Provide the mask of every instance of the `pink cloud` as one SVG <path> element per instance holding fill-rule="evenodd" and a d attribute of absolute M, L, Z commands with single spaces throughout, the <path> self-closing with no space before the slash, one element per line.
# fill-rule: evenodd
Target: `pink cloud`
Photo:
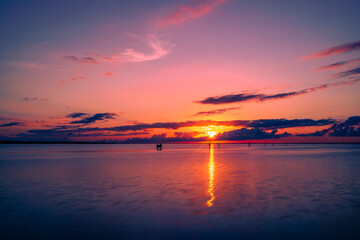
<path fill-rule="evenodd" d="M 303 57 L 303 59 L 311 59 L 325 57 L 342 53 L 350 52 L 360 48 L 360 40 L 358 41 L 357 41 L 340 45 L 333 47 L 325 49 L 315 53 L 308 56 Z"/>
<path fill-rule="evenodd" d="M 10 62 L 9 65 L 16 68 L 33 69 L 40 69 L 45 68 L 45 66 L 37 64 L 33 62 Z"/>
<path fill-rule="evenodd" d="M 48 99 L 46 98 L 32 97 L 25 97 L 21 100 L 26 101 L 48 101 Z"/>
<path fill-rule="evenodd" d="M 172 49 L 175 45 L 165 41 L 161 40 L 157 37 L 153 35 L 148 35 L 145 40 L 146 44 L 146 45 L 150 47 L 152 51 L 152 53 L 148 54 L 141 52 L 139 52 L 131 48 L 125 49 L 125 51 L 121 53 L 124 62 L 141 62 L 155 60 L 160 59 L 164 57 L 170 53 Z"/>
<path fill-rule="evenodd" d="M 83 80 L 88 79 L 86 77 L 81 75 L 81 74 L 77 72 L 76 74 L 75 72 L 75 76 L 71 79 L 74 81 Z"/>
<path fill-rule="evenodd" d="M 175 11 L 168 15 L 165 19 L 161 20 L 159 24 L 161 27 L 165 27 L 173 25 L 178 25 L 185 22 L 198 18 L 213 11 L 216 6 L 226 2 L 230 0 L 192 0 L 190 3 L 186 4 L 179 5 L 177 6 Z"/>
<path fill-rule="evenodd" d="M 101 75 L 103 76 L 112 76 L 116 75 L 112 72 L 106 72 Z"/>
<path fill-rule="evenodd" d="M 57 84 L 57 86 L 64 86 L 66 84 L 66 80 L 60 80 Z"/>

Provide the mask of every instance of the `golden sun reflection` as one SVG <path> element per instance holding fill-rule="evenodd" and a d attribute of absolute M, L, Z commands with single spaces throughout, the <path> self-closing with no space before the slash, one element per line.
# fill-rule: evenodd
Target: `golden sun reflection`
<path fill-rule="evenodd" d="M 215 199 L 214 190 L 214 177 L 215 169 L 214 156 L 213 147 L 214 146 L 210 145 L 210 151 L 208 168 L 209 174 L 209 181 L 208 190 L 207 192 L 210 197 L 210 198 L 206 203 L 207 207 L 212 207 Z"/>

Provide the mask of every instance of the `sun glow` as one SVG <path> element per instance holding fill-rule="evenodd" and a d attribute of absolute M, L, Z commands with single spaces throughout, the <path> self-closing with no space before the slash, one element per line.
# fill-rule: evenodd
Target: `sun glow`
<path fill-rule="evenodd" d="M 213 138 L 216 134 L 217 136 L 217 132 L 213 131 L 207 131 L 208 136 L 211 138 Z"/>
<path fill-rule="evenodd" d="M 218 132 L 216 128 L 218 127 L 212 125 L 207 127 L 206 128 L 206 134 L 211 138 L 212 138 L 218 134 Z"/>

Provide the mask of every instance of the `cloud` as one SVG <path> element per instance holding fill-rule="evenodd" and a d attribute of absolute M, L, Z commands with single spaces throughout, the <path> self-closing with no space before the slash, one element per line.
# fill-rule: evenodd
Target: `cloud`
<path fill-rule="evenodd" d="M 175 45 L 167 41 L 160 39 L 158 36 L 149 34 L 145 37 L 141 37 L 133 34 L 126 34 L 132 37 L 139 39 L 143 42 L 149 47 L 151 51 L 150 53 L 146 53 L 138 51 L 132 48 L 126 48 L 123 52 L 114 54 L 107 56 L 95 53 L 87 53 L 88 56 L 82 58 L 74 56 L 66 56 L 63 58 L 76 62 L 86 64 L 98 64 L 101 62 L 116 62 L 120 63 L 127 62 L 141 62 L 157 60 L 169 55 Z M 87 79 L 78 73 L 72 80 Z M 101 76 L 114 76 L 114 72 L 106 72 Z"/>
<path fill-rule="evenodd" d="M 207 140 L 204 138 L 196 138 L 195 140 L 195 136 L 199 134 L 198 132 L 175 132 L 175 137 L 167 137 L 166 133 L 154 135 L 150 137 L 146 138 L 137 138 L 139 137 L 131 138 L 126 139 L 128 140 L 122 141 L 122 143 L 149 143 L 168 142 L 187 142 L 192 141 Z"/>
<path fill-rule="evenodd" d="M 112 134 L 102 132 L 90 133 L 83 133 L 69 134 L 66 136 L 77 137 L 103 137 L 126 136 L 142 135 L 146 135 L 150 133 L 145 131 L 139 131 L 141 132 L 137 132 L 119 133 L 110 133 Z"/>
<path fill-rule="evenodd" d="M 191 3 L 186 4 L 182 4 L 177 6 L 174 12 L 170 13 L 167 17 L 159 22 L 159 25 L 164 28 L 173 25 L 177 25 L 202 17 L 202 16 L 212 12 L 216 6 L 226 2 L 229 0 L 193 0 L 189 2 Z"/>
<path fill-rule="evenodd" d="M 80 73 L 78 72 L 76 72 L 74 77 L 71 79 L 74 81 L 83 80 L 88 79 Z"/>
<path fill-rule="evenodd" d="M 89 115 L 88 114 L 79 112 L 75 112 L 70 114 L 69 114 L 65 117 L 70 118 L 77 118 L 85 116 Z"/>
<path fill-rule="evenodd" d="M 325 57 L 342 53 L 350 52 L 355 50 L 360 49 L 360 40 L 358 41 L 357 41 L 340 45 L 322 50 L 320 51 L 305 57 L 302 59 L 311 59 Z"/>
<path fill-rule="evenodd" d="M 209 97 L 199 101 L 195 101 L 195 103 L 206 104 L 217 105 L 222 104 L 226 104 L 242 102 L 259 101 L 266 101 L 271 100 L 288 98 L 300 95 L 306 94 L 330 87 L 336 87 L 344 85 L 351 85 L 359 81 L 360 79 L 355 79 L 353 80 L 336 82 L 336 83 L 323 84 L 315 87 L 303 89 L 301 90 L 276 94 L 252 94 L 246 93 L 234 94 L 222 95 L 224 96 Z M 341 73 L 342 78 L 343 77 L 359 73 L 359 69 L 353 69 L 353 70 Z"/>
<path fill-rule="evenodd" d="M 46 98 L 30 97 L 25 97 L 21 100 L 26 101 L 48 101 L 48 99 Z"/>
<path fill-rule="evenodd" d="M 9 123 L 1 124 L 0 127 L 7 127 L 19 125 L 22 123 L 19 122 L 13 122 Z"/>
<path fill-rule="evenodd" d="M 104 137 L 110 137 L 133 136 L 137 135 L 150 134 L 152 129 L 161 129 L 176 130 L 182 128 L 193 127 L 216 126 L 229 126 L 238 128 L 234 130 L 220 133 L 213 139 L 220 140 L 239 140 L 266 139 L 286 137 L 292 135 L 286 132 L 279 134 L 278 129 L 300 128 L 305 127 L 322 126 L 327 127 L 323 130 L 308 134 L 293 134 L 294 137 L 299 136 L 303 137 L 310 136 L 341 136 L 345 137 L 360 136 L 360 116 L 353 116 L 344 121 L 340 121 L 332 119 L 321 119 L 317 120 L 313 119 L 267 119 L 245 120 L 220 121 L 208 120 L 177 122 L 171 122 L 143 123 L 131 125 L 126 125 L 110 127 L 87 127 L 76 125 L 77 123 L 84 124 L 91 123 L 105 119 L 114 118 L 114 113 L 98 113 L 86 118 L 86 113 L 76 112 L 65 116 L 71 118 L 83 118 L 69 124 L 56 126 L 48 129 L 31 129 L 24 133 L 19 134 L 12 140 L 29 141 L 71 141 L 75 139 L 80 139 L 85 142 L 88 137 L 97 137 L 97 139 Z M 130 138 L 124 141 L 125 143 L 136 142 L 174 142 L 197 141 L 206 141 L 207 137 L 197 137 L 201 133 L 194 131 L 188 132 L 174 131 L 175 137 L 168 137 L 165 133 L 146 138 Z M 0 125 L 0 127 L 7 127 L 19 125 L 21 123 L 14 121 Z"/>
<path fill-rule="evenodd" d="M 360 63 L 360 58 L 356 59 L 355 59 L 344 61 L 338 62 L 331 64 L 320 67 L 316 69 L 317 71 L 334 70 L 342 67 L 342 66 L 354 63 Z"/>
<path fill-rule="evenodd" d="M 52 133 L 57 134 L 60 132 L 64 135 L 69 134 L 73 134 L 105 131 L 106 132 L 118 132 L 141 131 L 155 129 L 166 129 L 175 130 L 188 127 L 198 127 L 214 125 L 215 126 L 251 127 L 268 130 L 297 127 L 322 126 L 333 124 L 336 121 L 332 119 L 322 119 L 318 120 L 306 119 L 260 119 L 258 120 L 239 120 L 225 121 L 203 120 L 196 121 L 176 122 L 161 122 L 149 124 L 142 124 L 126 125 L 103 128 L 93 127 L 95 128 L 77 128 L 73 126 L 59 126 L 49 129 L 37 129 L 29 130 L 28 133 L 35 134 L 40 136 L 44 134 L 48 135 Z M 101 114 L 95 114 L 95 115 L 76 121 L 71 122 L 71 124 L 86 123 L 93 122 L 107 118 L 103 116 L 98 116 Z"/>
<path fill-rule="evenodd" d="M 282 134 L 277 134 L 277 129 L 272 130 L 271 132 L 267 132 L 261 129 L 257 128 L 253 128 L 249 129 L 245 128 L 241 128 L 236 130 L 225 132 L 216 136 L 216 140 L 244 140 L 263 139 L 267 139 L 285 137 L 292 135 L 286 132 Z"/>
<path fill-rule="evenodd" d="M 354 116 L 350 117 L 345 121 L 341 123 L 337 124 L 334 124 L 333 127 L 330 128 L 329 135 L 332 136 L 360 136 L 360 116 Z"/>
<path fill-rule="evenodd" d="M 334 120 L 330 119 L 313 120 L 309 119 L 295 119 L 291 120 L 283 119 L 262 119 L 260 120 L 239 120 L 225 121 L 203 120 L 196 121 L 176 122 L 160 122 L 151 124 L 147 124 L 127 125 L 102 129 L 105 130 L 112 131 L 116 131 L 120 132 L 132 130 L 132 131 L 148 129 L 161 129 L 159 128 L 167 129 L 171 129 L 175 130 L 181 128 L 187 127 L 206 126 L 212 125 L 225 126 L 233 126 L 252 127 L 256 127 L 268 129 L 279 128 L 287 128 L 305 126 L 317 126 L 328 125 L 334 122 Z"/>
<path fill-rule="evenodd" d="M 353 76 L 359 74 L 360 74 L 360 67 L 357 68 L 341 72 L 335 75 L 342 77 L 346 77 Z"/>
<path fill-rule="evenodd" d="M 108 119 L 114 119 L 117 114 L 115 113 L 97 113 L 92 116 L 88 117 L 86 117 L 80 120 L 72 121 L 71 124 L 86 124 L 93 123 L 97 121 Z M 76 113 L 79 114 L 81 113 Z"/>
<path fill-rule="evenodd" d="M 106 72 L 101 75 L 103 76 L 112 76 L 116 75 L 112 72 Z"/>
<path fill-rule="evenodd" d="M 264 129 L 279 129 L 297 127 L 321 126 L 324 126 L 329 125 L 335 123 L 335 120 L 331 119 L 322 119 L 318 120 L 308 119 L 290 119 L 292 120 L 284 119 L 260 119 L 258 120 L 254 120 L 250 122 L 247 125 L 247 127 L 259 128 Z"/>
<path fill-rule="evenodd" d="M 290 134 L 286 132 L 282 134 L 277 134 L 277 130 L 273 130 L 269 132 L 256 128 L 246 129 L 248 128 L 243 128 L 221 133 L 215 136 L 214 140 L 244 140 L 265 139 L 269 139 L 285 137 L 290 136 Z M 195 138 L 198 133 L 194 134 L 188 133 L 177 133 L 175 137 L 169 137 L 165 134 L 154 135 L 148 138 L 129 138 L 122 143 L 145 143 L 168 142 L 179 142 L 200 141 L 205 141 L 208 139 L 205 137 Z"/>
<path fill-rule="evenodd" d="M 57 84 L 57 86 L 64 86 L 66 84 L 66 80 L 60 80 Z"/>
<path fill-rule="evenodd" d="M 298 134 L 298 136 L 325 136 L 346 137 L 351 137 L 360 136 L 360 116 L 353 116 L 351 117 L 350 117 L 346 120 L 342 122 L 333 124 L 331 127 L 323 130 L 314 132 L 315 133 L 303 134 Z"/>
<path fill-rule="evenodd" d="M 152 50 L 152 53 L 148 54 L 146 54 L 142 52 L 137 51 L 131 48 L 125 49 L 125 51 L 121 53 L 122 58 L 123 56 L 123 61 L 128 62 L 141 62 L 155 60 L 160 59 L 164 57 L 170 53 L 172 49 L 175 45 L 165 41 L 159 39 L 157 36 L 153 35 L 148 35 L 145 40 L 145 44 Z"/>
<path fill-rule="evenodd" d="M 76 62 L 82 64 L 97 64 L 99 63 L 95 58 L 91 57 L 84 57 L 80 58 L 82 57 L 70 56 L 64 56 L 64 60 L 65 59 Z"/>
<path fill-rule="evenodd" d="M 31 62 L 9 62 L 8 66 L 9 64 L 11 67 L 27 69 L 41 69 L 46 68 L 46 67 L 37 63 Z"/>
<path fill-rule="evenodd" d="M 204 111 L 196 113 L 194 116 L 207 116 L 221 114 L 225 113 L 225 112 L 241 108 L 239 107 L 235 107 L 231 108 L 225 108 L 212 110 L 208 111 Z"/>

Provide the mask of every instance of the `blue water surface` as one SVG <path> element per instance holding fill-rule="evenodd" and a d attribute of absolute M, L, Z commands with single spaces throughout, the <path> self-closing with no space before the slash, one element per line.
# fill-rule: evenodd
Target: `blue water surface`
<path fill-rule="evenodd" d="M 360 145 L 355 144 L 297 145 L 266 145 L 214 144 L 209 148 L 209 144 L 163 144 L 163 151 L 157 151 L 152 144 L 123 145 L 119 144 L 0 144 L 0 227 L 1 239 L 222 239 L 360 239 Z"/>

